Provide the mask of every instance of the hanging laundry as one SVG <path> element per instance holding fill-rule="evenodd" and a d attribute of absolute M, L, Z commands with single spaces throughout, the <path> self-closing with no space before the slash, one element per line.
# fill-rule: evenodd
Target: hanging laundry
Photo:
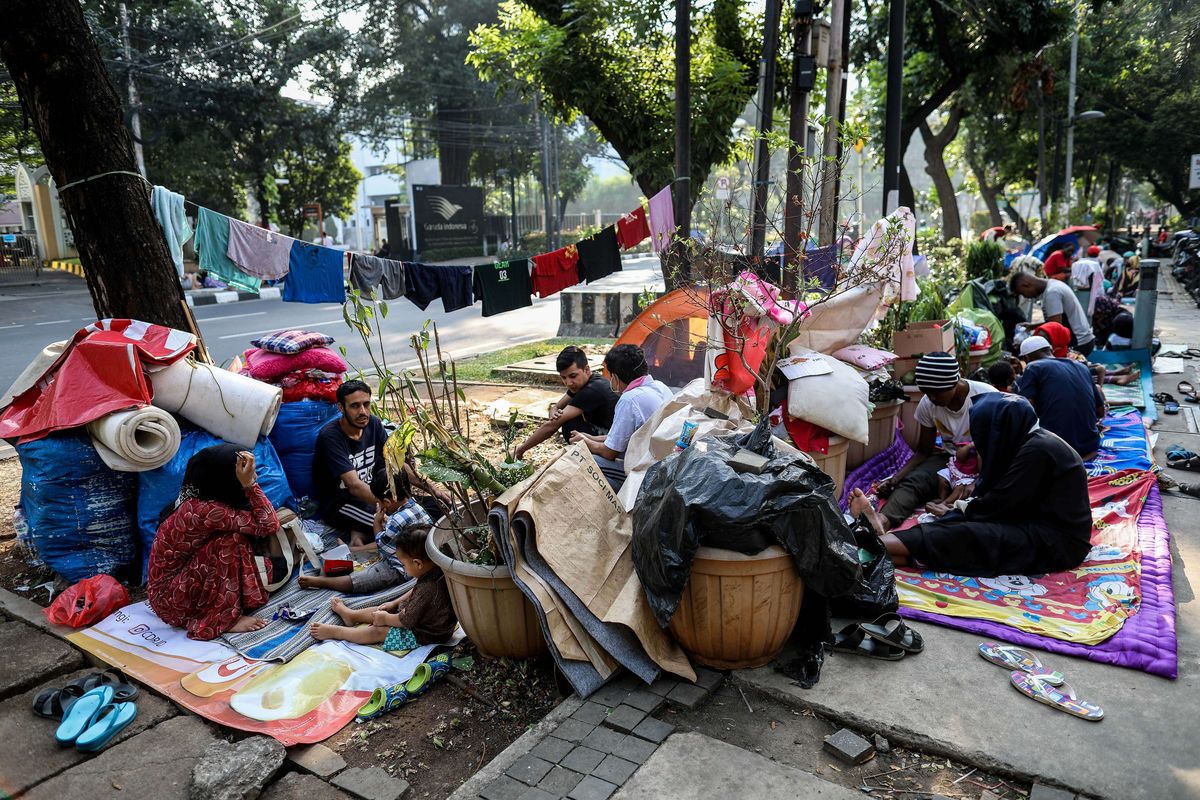
<path fill-rule="evenodd" d="M 636 209 L 622 216 L 617 223 L 617 236 L 620 247 L 625 250 L 635 247 L 647 238 L 651 234 L 644 207 L 639 205 Z"/>
<path fill-rule="evenodd" d="M 671 188 L 669 184 L 649 200 L 649 224 L 652 248 L 655 253 L 661 252 L 670 242 L 676 227 Z"/>
<path fill-rule="evenodd" d="M 617 243 L 616 231 L 613 226 L 609 226 L 598 233 L 577 243 L 579 254 L 579 276 L 589 284 L 622 270 L 620 255 Z"/>
<path fill-rule="evenodd" d="M 260 287 L 260 279 L 244 274 L 227 255 L 230 235 L 230 218 L 202 207 L 198 210 L 198 220 L 195 238 L 195 246 L 199 259 L 200 268 L 207 271 L 212 277 L 222 281 L 232 288 L 257 293 Z"/>
<path fill-rule="evenodd" d="M 419 309 L 424 310 L 435 300 L 442 295 L 437 272 L 439 267 L 413 262 L 405 262 L 404 266 L 406 285 L 405 297 L 416 305 Z"/>
<path fill-rule="evenodd" d="M 292 246 L 294 239 L 276 232 L 237 220 L 231 219 L 227 255 L 241 270 L 249 275 L 265 280 L 277 280 L 286 276 L 289 270 Z"/>
<path fill-rule="evenodd" d="M 476 300 L 482 300 L 482 316 L 487 317 L 500 313 L 532 305 L 532 285 L 530 275 L 530 266 L 528 258 L 510 261 L 496 262 L 491 264 L 477 265 L 474 269 L 474 292 Z"/>
<path fill-rule="evenodd" d="M 182 246 L 191 238 L 193 231 L 186 215 L 183 196 L 161 186 L 154 186 L 151 196 L 151 204 L 157 220 L 164 233 L 165 239 L 178 276 L 182 278 L 184 271 Z"/>
<path fill-rule="evenodd" d="M 311 244 L 298 240 L 293 240 L 290 258 L 290 268 L 282 290 L 281 299 L 286 302 L 320 303 L 329 302 L 343 303 L 345 299 L 345 285 L 344 272 L 345 254 L 338 250 Z"/>
<path fill-rule="evenodd" d="M 538 297 L 545 298 L 564 289 L 578 284 L 580 280 L 578 266 L 579 255 L 575 245 L 570 245 L 553 252 L 532 257 L 533 267 L 531 281 L 534 290 Z"/>
<path fill-rule="evenodd" d="M 445 266 L 440 268 L 439 279 L 441 287 L 441 295 L 444 311 L 448 313 L 474 305 L 475 300 L 472 279 L 473 271 L 471 266 Z"/>
<path fill-rule="evenodd" d="M 350 283 L 365 297 L 370 297 L 372 291 L 379 287 L 378 296 L 385 300 L 393 300 L 405 296 L 405 276 L 403 262 L 357 253 L 350 256 Z"/>
<path fill-rule="evenodd" d="M 807 288 L 812 287 L 814 280 L 824 291 L 831 291 L 836 284 L 839 265 L 839 244 L 832 244 L 827 246 L 808 250 L 805 254 L 801 269 L 802 284 Z"/>

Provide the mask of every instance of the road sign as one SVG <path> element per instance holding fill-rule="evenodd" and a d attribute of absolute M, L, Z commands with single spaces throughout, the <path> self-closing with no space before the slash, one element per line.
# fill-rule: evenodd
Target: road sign
<path fill-rule="evenodd" d="M 1189 190 L 1200 189 L 1200 154 L 1193 154 L 1191 157 L 1191 164 L 1189 178 Z"/>
<path fill-rule="evenodd" d="M 14 234 L 3 234 L 3 242 L 11 244 L 12 243 L 16 243 L 18 237 Z"/>
<path fill-rule="evenodd" d="M 716 179 L 716 188 L 715 195 L 718 200 L 729 200 L 731 196 L 730 181 L 728 177 L 721 176 Z"/>

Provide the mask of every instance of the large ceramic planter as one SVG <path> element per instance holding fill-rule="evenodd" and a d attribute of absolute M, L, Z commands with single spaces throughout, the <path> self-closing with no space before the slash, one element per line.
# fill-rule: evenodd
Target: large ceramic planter
<path fill-rule="evenodd" d="M 847 468 L 854 469 L 888 448 L 894 443 L 896 432 L 896 422 L 905 403 L 901 398 L 893 401 L 885 401 L 877 404 L 869 419 L 869 439 L 866 445 L 850 442 L 847 452 Z"/>
<path fill-rule="evenodd" d="M 692 659 L 707 666 L 720 669 L 740 669 L 761 666 L 776 658 L 792 633 L 799 615 L 803 594 L 803 583 L 797 574 L 792 557 L 778 546 L 773 546 L 753 556 L 721 549 L 701 547 L 693 560 L 691 574 L 682 594 L 679 606 L 669 625 L 670 632 Z"/>
<path fill-rule="evenodd" d="M 452 604 L 461 626 L 483 656 L 527 659 L 542 655 L 548 651 L 534 607 L 515 584 L 509 567 L 503 565 L 481 566 L 449 557 L 440 548 L 448 543 L 452 552 L 459 552 L 448 518 L 442 517 L 435 525 L 427 541 L 427 554 L 445 574 Z"/>
<path fill-rule="evenodd" d="M 834 483 L 834 498 L 839 498 L 847 469 L 847 455 L 850 441 L 842 436 L 831 434 L 828 439 L 828 452 L 824 454 L 817 452 L 807 453 L 821 470 L 831 477 Z"/>

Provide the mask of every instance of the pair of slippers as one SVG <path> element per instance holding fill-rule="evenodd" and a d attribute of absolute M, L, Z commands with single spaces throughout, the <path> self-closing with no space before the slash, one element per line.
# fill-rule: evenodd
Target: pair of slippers
<path fill-rule="evenodd" d="M 442 653 L 419 665 L 411 678 L 407 681 L 374 689 L 369 700 L 356 712 L 356 722 L 367 722 L 397 709 L 409 701 L 425 693 L 431 685 L 448 673 L 452 666 L 451 656 L 447 653 Z"/>
<path fill-rule="evenodd" d="M 1186 449 L 1180 445 L 1175 444 L 1168 448 L 1166 455 L 1167 465 L 1172 468 L 1200 472 L 1200 456 L 1192 451 Z"/>
<path fill-rule="evenodd" d="M 978 652 L 985 660 L 1010 670 L 1010 682 L 1018 691 L 1035 700 L 1056 709 L 1088 721 L 1101 721 L 1105 715 L 1103 709 L 1091 702 L 1079 699 L 1074 688 L 1065 682 L 1065 678 L 1060 672 L 1048 670 L 1032 652 L 1021 648 L 988 641 L 979 645 Z"/>
<path fill-rule="evenodd" d="M 1179 413 L 1181 406 L 1171 393 L 1162 392 L 1152 395 L 1152 399 L 1162 404 L 1165 413 L 1169 415 L 1174 415 Z M 1190 382 L 1181 380 L 1177 386 L 1177 390 L 1184 398 L 1188 402 L 1196 404 L 1200 404 L 1200 397 Z"/>
<path fill-rule="evenodd" d="M 128 681 L 119 670 L 111 669 L 104 672 L 90 674 L 61 688 L 43 691 L 35 699 L 32 711 L 40 716 L 61 720 L 55 735 L 57 743 L 64 747 L 74 746 L 80 752 L 95 753 L 107 746 L 118 733 L 130 725 L 138 715 L 134 699 L 138 693 L 137 687 Z"/>
<path fill-rule="evenodd" d="M 923 651 L 924 643 L 919 633 L 908 627 L 898 614 L 891 612 L 880 616 L 870 623 L 855 623 L 847 626 L 835 634 L 832 651 L 887 661 L 897 661 L 910 654 L 914 655 Z"/>

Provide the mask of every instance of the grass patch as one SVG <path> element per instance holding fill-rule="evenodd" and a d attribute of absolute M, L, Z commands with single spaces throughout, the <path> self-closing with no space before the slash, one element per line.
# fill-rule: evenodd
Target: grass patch
<path fill-rule="evenodd" d="M 506 376 L 492 374 L 493 370 L 514 363 L 534 358 L 550 355 L 555 355 L 568 345 L 587 345 L 608 346 L 614 343 L 616 339 L 604 338 L 552 338 L 534 342 L 525 343 L 456 361 L 457 380 L 461 382 L 517 382 Z"/>

